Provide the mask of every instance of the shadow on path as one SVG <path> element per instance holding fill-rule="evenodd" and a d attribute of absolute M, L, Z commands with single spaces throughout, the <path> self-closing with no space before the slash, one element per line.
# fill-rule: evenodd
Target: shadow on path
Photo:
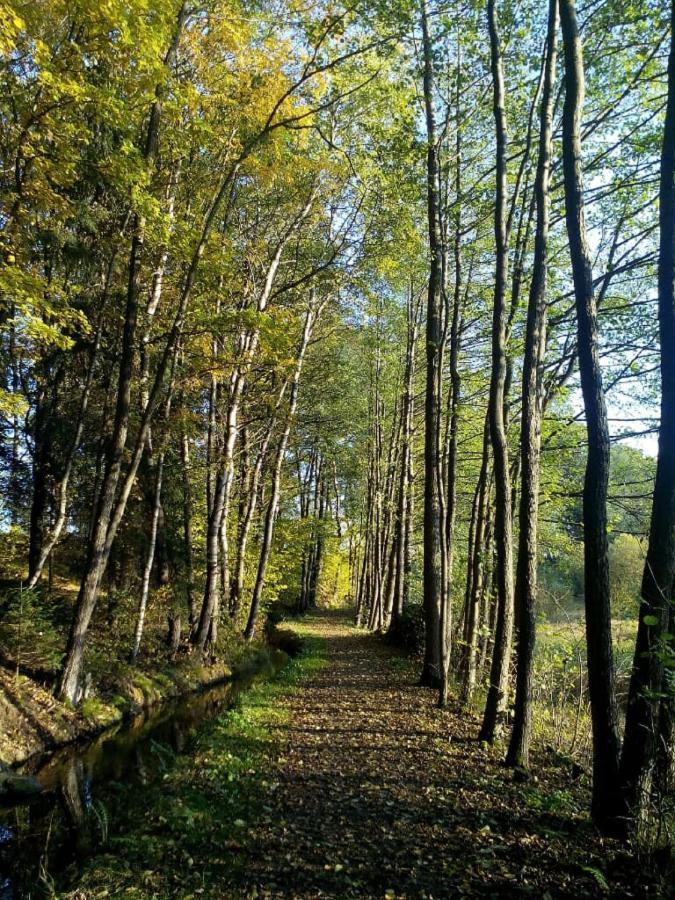
<path fill-rule="evenodd" d="M 515 785 L 508 770 L 500 767 L 498 752 L 476 743 L 477 722 L 458 707 L 441 712 L 435 706 L 436 694 L 414 684 L 414 675 L 379 638 L 354 630 L 345 616 L 326 611 L 309 619 L 306 627 L 327 639 L 329 662 L 324 670 L 296 690 L 287 701 L 292 716 L 288 726 L 280 726 L 281 753 L 276 762 L 275 783 L 266 800 L 262 820 L 256 823 L 254 843 L 245 850 L 249 857 L 226 896 L 297 897 L 425 897 L 490 896 L 575 897 L 608 895 L 602 881 L 625 884 L 635 871 L 617 846 L 610 852 L 576 808 L 573 787 L 560 771 L 542 772 L 542 786 Z M 640 891 L 616 887 L 614 896 L 640 896 Z M 580 799 L 579 811 L 587 801 L 585 793 Z"/>

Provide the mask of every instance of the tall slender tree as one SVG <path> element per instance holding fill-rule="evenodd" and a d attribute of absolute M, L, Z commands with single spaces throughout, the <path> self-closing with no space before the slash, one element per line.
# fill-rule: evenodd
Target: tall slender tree
<path fill-rule="evenodd" d="M 522 406 L 520 446 L 521 484 L 519 507 L 519 537 L 515 595 L 518 643 L 517 648 L 517 675 L 514 725 L 507 757 L 507 764 L 525 767 L 529 765 L 532 707 L 531 699 L 536 618 L 540 455 L 543 402 L 543 367 L 546 345 L 546 291 L 548 238 L 550 214 L 550 187 L 555 73 L 557 52 L 558 0 L 550 0 L 549 5 L 544 80 L 541 101 L 538 161 L 534 187 L 537 217 L 533 266 L 528 305 L 522 381 Z"/>
<path fill-rule="evenodd" d="M 619 810 L 619 781 L 618 774 L 619 746 L 614 679 L 607 524 L 607 505 L 610 447 L 606 405 L 599 358 L 597 316 L 592 267 L 585 220 L 581 128 L 585 83 L 583 54 L 574 0 L 559 0 L 564 49 L 565 69 L 565 97 L 563 113 L 563 165 L 566 219 L 575 295 L 579 368 L 586 420 L 588 447 L 583 494 L 584 560 L 584 592 L 586 619 L 587 661 L 593 736 L 593 778 L 592 817 L 603 830 L 612 830 Z"/>
<path fill-rule="evenodd" d="M 488 693 L 480 735 L 481 740 L 493 741 L 500 716 L 505 708 L 510 664 L 513 623 L 513 566 L 511 485 L 505 412 L 506 357 L 508 254 L 507 203 L 507 136 L 504 79 L 501 41 L 495 0 L 488 0 L 487 14 L 489 27 L 497 158 L 496 169 L 495 220 L 496 262 L 492 328 L 492 366 L 488 409 L 494 465 L 495 499 L 495 525 L 497 600 L 497 619 Z"/>
<path fill-rule="evenodd" d="M 427 136 L 427 169 L 426 173 L 428 233 L 430 265 L 428 285 L 426 320 L 426 364 L 424 458 L 424 529 L 423 596 L 425 615 L 425 652 L 421 681 L 423 685 L 439 687 L 440 683 L 441 654 L 440 627 L 442 580 L 441 569 L 441 509 L 439 477 L 441 428 L 440 424 L 442 345 L 442 291 L 443 287 L 442 234 L 440 215 L 438 141 L 436 128 L 433 49 L 427 0 L 421 0 L 422 48 L 424 104 Z"/>
<path fill-rule="evenodd" d="M 658 297 L 661 385 L 661 415 L 657 466 L 647 554 L 643 573 L 637 637 L 628 700 L 620 769 L 621 787 L 626 808 L 624 812 L 630 817 L 638 815 L 648 796 L 647 791 L 655 760 L 659 730 L 659 709 L 663 687 L 663 634 L 670 631 L 675 573 L 675 3 L 671 3 L 671 44 L 668 64 L 667 101 L 660 165 Z"/>

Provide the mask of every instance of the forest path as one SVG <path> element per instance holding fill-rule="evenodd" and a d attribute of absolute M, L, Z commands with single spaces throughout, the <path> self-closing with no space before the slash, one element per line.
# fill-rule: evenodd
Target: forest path
<path fill-rule="evenodd" d="M 325 638 L 329 663 L 285 698 L 291 721 L 279 727 L 275 778 L 247 853 L 236 896 L 289 897 L 450 897 L 466 895 L 533 896 L 606 896 L 605 880 L 622 896 L 634 895 L 625 887 L 625 858 L 600 842 L 582 812 L 588 797 L 559 767 L 541 762 L 542 785 L 515 785 L 511 772 L 498 765 L 503 750 L 483 747 L 475 739 L 476 719 L 454 707 L 442 712 L 435 707 L 436 693 L 415 684 L 415 669 L 376 637 L 353 628 L 344 613 L 318 612 L 304 622 L 301 629 Z"/>

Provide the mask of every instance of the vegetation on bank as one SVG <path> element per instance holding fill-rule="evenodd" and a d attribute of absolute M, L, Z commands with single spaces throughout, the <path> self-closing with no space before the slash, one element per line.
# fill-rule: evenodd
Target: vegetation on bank
<path fill-rule="evenodd" d="M 13 765 L 31 756 L 81 738 L 87 738 L 133 714 L 169 699 L 195 691 L 226 678 L 249 664 L 260 643 L 250 646 L 232 629 L 222 629 L 217 643 L 208 657 L 191 653 L 185 645 L 173 650 L 166 643 L 166 631 L 161 596 L 153 596 L 148 612 L 148 621 L 143 655 L 132 662 L 129 657 L 134 625 L 127 606 L 117 596 L 115 609 L 104 609 L 88 654 L 86 695 L 77 707 L 54 698 L 53 689 L 56 683 L 75 592 L 73 586 L 59 581 L 49 590 L 23 590 L 17 587 L 5 593 L 4 614 L 0 623 L 0 649 L 3 664 L 0 669 L 0 764 Z"/>

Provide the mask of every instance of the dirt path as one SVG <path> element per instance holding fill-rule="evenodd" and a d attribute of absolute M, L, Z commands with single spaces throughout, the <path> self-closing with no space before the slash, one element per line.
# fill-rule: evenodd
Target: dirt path
<path fill-rule="evenodd" d="M 274 763 L 275 775 L 242 877 L 246 882 L 231 886 L 237 896 L 334 897 L 448 897 L 474 895 L 554 897 L 607 895 L 640 896 L 629 887 L 631 866 L 615 845 L 603 845 L 585 818 L 586 791 L 544 755 L 537 761 L 540 783 L 515 785 L 510 772 L 499 765 L 500 753 L 475 742 L 476 722 L 457 709 L 441 712 L 435 708 L 435 693 L 415 686 L 414 671 L 375 637 L 355 631 L 344 616 L 325 612 L 311 619 L 306 627 L 328 639 L 329 664 L 286 701 L 292 712 L 291 724 L 280 729 L 282 753 Z"/>

